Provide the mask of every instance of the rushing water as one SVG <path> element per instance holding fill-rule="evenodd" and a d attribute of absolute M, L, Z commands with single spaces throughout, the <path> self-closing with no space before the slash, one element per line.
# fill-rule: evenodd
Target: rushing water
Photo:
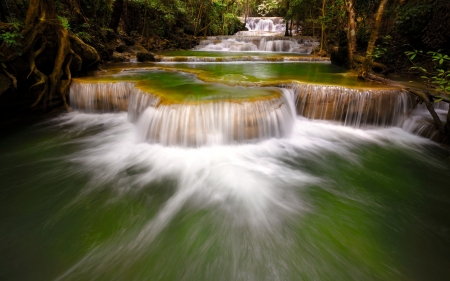
<path fill-rule="evenodd" d="M 241 145 L 207 146 L 194 149 L 139 142 L 137 127 L 127 121 L 126 113 L 110 114 L 87 114 L 74 112 L 60 116 L 46 123 L 20 130 L 1 140 L 1 166 L 2 262 L 1 266 L 2 280 L 447 280 L 449 275 L 450 192 L 448 188 L 449 153 L 429 141 L 395 128 L 364 130 L 296 118 L 291 137 Z"/>
<path fill-rule="evenodd" d="M 450 169 L 450 152 L 427 139 L 417 136 L 425 119 L 429 119 L 407 93 L 358 81 L 340 68 L 324 63 L 174 63 L 134 64 L 113 64 L 94 77 L 75 80 L 71 87 L 70 102 L 75 111 L 56 116 L 44 122 L 19 128 L 0 139 L 0 280 L 326 280 L 359 281 L 450 280 L 450 191 L 448 181 Z M 448 107 L 444 106 L 437 111 L 444 118 Z"/>

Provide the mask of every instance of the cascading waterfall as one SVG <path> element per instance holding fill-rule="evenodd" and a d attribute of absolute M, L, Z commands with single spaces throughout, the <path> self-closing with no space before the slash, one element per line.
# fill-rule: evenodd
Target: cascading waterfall
<path fill-rule="evenodd" d="M 279 17 L 262 18 L 254 17 L 249 17 L 248 19 L 247 17 L 246 27 L 249 31 L 253 31 L 260 32 L 258 31 L 269 32 L 277 32 L 281 33 L 285 32 L 285 26 L 283 18 Z"/>
<path fill-rule="evenodd" d="M 219 51 L 242 52 L 246 52 L 250 51 L 255 52 L 259 51 L 270 52 L 284 52 L 289 53 L 310 54 L 314 48 L 319 45 L 319 42 L 315 39 L 311 37 L 295 37 L 273 36 L 212 36 L 200 42 L 198 46 L 195 47 L 196 50 L 207 51 Z"/>
<path fill-rule="evenodd" d="M 105 83 L 88 83 L 78 82 L 74 80 L 70 88 L 70 104 L 73 109 L 77 110 L 81 110 L 88 113 L 105 112 L 111 112 L 128 111 L 128 99 L 134 87 L 134 83 L 125 82 Z"/>
<path fill-rule="evenodd" d="M 280 89 L 280 97 L 238 101 L 222 101 L 194 102 L 190 101 L 175 103 L 163 102 L 158 96 L 145 92 L 128 82 L 106 83 L 82 83 L 73 81 L 70 94 L 71 106 L 75 109 L 91 113 L 122 110 L 126 103 L 128 112 L 128 119 L 136 124 L 140 140 L 152 143 L 190 147 L 207 145 L 241 143 L 260 140 L 285 137 L 290 134 L 295 118 L 295 98 L 293 92 L 287 89 Z"/>
<path fill-rule="evenodd" d="M 183 56 L 172 57 L 168 56 L 160 56 L 156 57 L 158 62 L 220 62 L 256 62 L 298 62 L 321 61 L 328 61 L 328 59 L 323 57 L 301 56 L 270 56 L 266 57 L 258 56 L 239 56 L 221 57 L 205 57 Z"/>
<path fill-rule="evenodd" d="M 242 143 L 251 140 L 262 140 L 272 138 L 279 138 L 288 136 L 293 126 L 295 118 L 294 98 L 289 90 L 283 89 L 283 95 L 279 98 L 272 99 L 240 102 L 224 101 L 199 103 L 161 104 L 155 107 L 150 105 L 138 119 L 137 126 L 141 140 L 170 146 L 173 145 L 189 147 L 196 147 L 204 145 Z M 139 106 L 133 105 L 134 101 L 138 102 L 142 98 L 136 97 L 130 104 L 130 110 Z M 140 92 L 135 95 L 142 95 Z"/>
<path fill-rule="evenodd" d="M 413 108 L 413 100 L 410 94 L 397 89 L 352 89 L 336 86 L 328 86 L 293 83 L 293 89 L 296 94 L 298 99 L 297 106 L 297 113 L 308 118 L 313 119 L 330 120 L 342 122 L 345 126 L 362 127 L 370 125 L 385 127 L 388 126 L 400 126 L 408 114 Z"/>
<path fill-rule="evenodd" d="M 406 119 L 402 126 L 405 131 L 431 139 L 438 137 L 438 131 L 432 118 L 429 112 L 426 108 L 425 104 L 417 104 L 416 108 L 412 112 L 408 119 Z M 444 102 L 440 102 L 433 105 L 435 111 L 444 125 L 447 121 L 447 115 L 449 108 L 449 104 Z"/>

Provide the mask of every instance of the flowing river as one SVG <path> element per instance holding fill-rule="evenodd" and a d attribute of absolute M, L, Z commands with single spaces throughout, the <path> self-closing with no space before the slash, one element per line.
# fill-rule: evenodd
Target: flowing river
<path fill-rule="evenodd" d="M 398 90 L 361 82 L 342 69 L 325 62 L 291 62 L 289 58 L 312 58 L 292 49 L 279 53 L 212 52 L 212 46 L 205 51 L 160 53 L 161 62 L 113 64 L 94 77 L 75 79 L 71 87 L 70 102 L 75 111 L 15 130 L 0 139 L 0 229 L 0 280 L 340 280 L 344 281 L 387 280 L 450 280 L 450 152 L 418 134 L 426 117 L 410 96 Z M 446 106 L 437 111 L 445 115 Z"/>

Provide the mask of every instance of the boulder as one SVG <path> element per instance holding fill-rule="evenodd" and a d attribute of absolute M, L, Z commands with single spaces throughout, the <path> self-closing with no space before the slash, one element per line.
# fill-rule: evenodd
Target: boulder
<path fill-rule="evenodd" d="M 113 52 L 112 56 L 111 57 L 111 61 L 116 62 L 124 62 L 129 60 L 129 58 L 125 55 L 127 54 L 123 53 Z"/>
<path fill-rule="evenodd" d="M 155 54 L 152 53 L 147 51 L 148 52 L 139 52 L 136 54 L 138 61 L 143 62 L 151 61 L 155 61 Z"/>

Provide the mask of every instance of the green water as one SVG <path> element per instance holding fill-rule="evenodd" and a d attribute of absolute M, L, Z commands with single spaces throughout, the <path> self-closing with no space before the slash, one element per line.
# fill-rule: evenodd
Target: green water
<path fill-rule="evenodd" d="M 127 64 L 121 63 L 115 64 L 111 64 L 104 66 L 106 71 L 100 75 L 105 78 L 124 68 L 133 69 L 150 69 L 155 68 L 196 73 L 199 79 L 204 81 L 225 83 L 231 85 L 256 85 L 265 84 L 274 85 L 296 81 L 308 83 L 331 85 L 350 87 L 378 88 L 383 86 L 379 84 L 366 82 L 359 79 L 343 68 L 329 63 L 317 63 L 299 62 L 285 63 L 238 62 L 234 63 L 141 63 Z"/>
<path fill-rule="evenodd" d="M 174 102 L 202 101 L 221 100 L 225 99 L 232 100 L 245 100 L 257 98 L 261 98 L 280 97 L 280 92 L 278 89 L 269 87 L 246 87 L 232 86 L 216 83 L 206 83 L 196 78 L 196 75 L 182 72 L 172 72 L 157 70 L 142 70 L 136 69 L 114 74 L 106 72 L 99 76 L 79 79 L 77 81 L 90 82 L 117 82 L 122 81 L 139 82 L 135 85 L 146 92 L 154 94 L 164 98 L 169 101 Z"/>
<path fill-rule="evenodd" d="M 410 135 L 398 129 L 363 131 L 299 119 L 291 138 L 239 146 L 226 146 L 186 149 L 136 143 L 134 139 L 134 127 L 126 119 L 126 114 L 106 114 L 102 115 L 71 113 L 52 120 L 48 123 L 23 128 L 0 139 L 0 201 L 1 255 L 0 280 L 396 280 L 448 280 L 450 276 L 450 192 L 448 181 L 450 153 L 427 141 Z"/>
<path fill-rule="evenodd" d="M 285 137 L 244 143 L 186 148 L 142 142 L 139 136 L 142 123 L 128 122 L 127 113 L 99 114 L 71 112 L 32 126 L 25 126 L 4 135 L 0 140 L 0 280 L 217 280 L 406 281 L 450 280 L 450 190 L 448 182 L 450 167 L 450 152 L 428 140 L 413 135 L 399 128 L 375 128 L 364 130 L 340 126 L 335 123 L 311 121 L 297 116 L 292 119 L 292 132 Z M 352 87 L 373 88 L 379 86 L 358 80 L 341 68 L 325 63 L 130 63 L 105 65 L 105 70 L 94 77 L 80 78 L 81 82 L 137 82 L 138 87 L 176 101 L 234 100 L 271 97 L 282 93 L 277 88 L 255 86 L 288 84 L 294 81 Z M 277 111 L 268 107 L 269 115 Z"/>

